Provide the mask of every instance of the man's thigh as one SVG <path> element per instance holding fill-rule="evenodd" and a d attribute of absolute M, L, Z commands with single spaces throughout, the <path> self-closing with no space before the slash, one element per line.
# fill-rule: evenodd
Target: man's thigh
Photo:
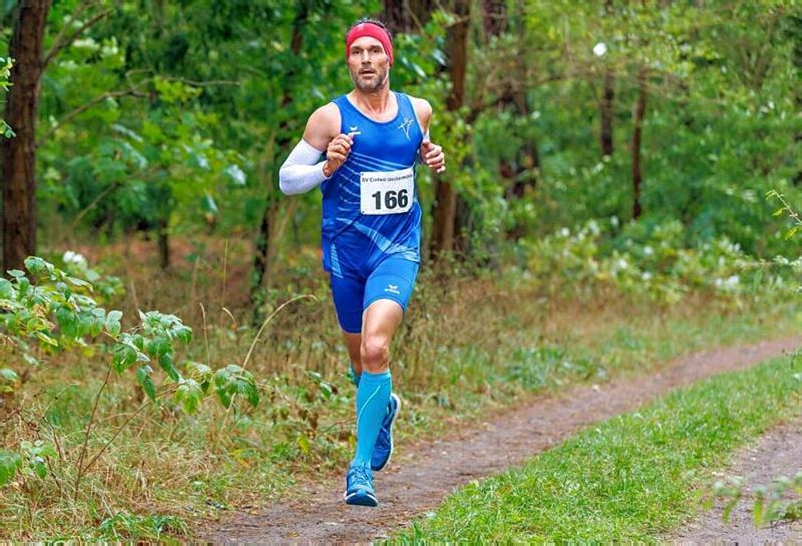
<path fill-rule="evenodd" d="M 353 276 L 347 276 L 341 277 L 331 274 L 330 279 L 330 285 L 339 324 L 343 331 L 348 334 L 360 334 L 362 330 L 363 303 L 366 285 L 364 281 Z"/>
<path fill-rule="evenodd" d="M 365 286 L 363 300 L 363 309 L 367 310 L 374 302 L 381 300 L 391 300 L 399 305 L 402 313 L 405 312 L 413 290 L 419 267 L 418 263 L 406 259 L 400 256 L 390 256 L 384 260 L 369 274 Z"/>

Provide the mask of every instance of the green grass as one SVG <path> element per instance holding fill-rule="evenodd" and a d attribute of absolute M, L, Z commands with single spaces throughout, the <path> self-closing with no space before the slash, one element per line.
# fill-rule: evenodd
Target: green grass
<path fill-rule="evenodd" d="M 241 403 L 227 415 L 212 399 L 204 402 L 195 416 L 182 415 L 170 400 L 142 412 L 117 438 L 82 481 L 78 497 L 73 499 L 75 471 L 86 422 L 107 365 L 104 355 L 63 354 L 32 375 L 20 394 L 25 420 L 0 421 L 0 447 L 14 449 L 24 440 L 58 441 L 60 457 L 51 459 L 49 477 L 0 487 L 0 538 L 39 540 L 57 537 L 147 540 L 168 536 L 189 537 L 201 521 L 227 517 L 223 508 L 247 507 L 254 511 L 292 490 L 292 485 L 306 478 L 339 477 L 353 451 L 353 387 L 345 376 L 347 360 L 329 303 L 292 309 L 298 316 L 281 316 L 255 351 L 249 367 L 259 380 L 262 401 L 256 409 Z M 421 284 L 422 296 L 393 344 L 394 386 L 407 401 L 397 433 L 402 453 L 410 439 L 438 436 L 458 422 L 471 423 L 524 401 L 533 393 L 581 382 L 597 382 L 626 373 L 643 373 L 660 366 L 660 361 L 717 344 L 743 343 L 797 332 L 798 319 L 792 305 L 749 304 L 737 309 L 713 301 L 693 300 L 680 307 L 658 308 L 609 300 L 589 308 L 584 304 L 539 305 L 527 291 L 514 292 L 479 281 L 465 282 L 458 297 L 449 292 L 436 293 L 434 284 Z M 113 380 L 100 399 L 97 423 L 88 444 L 90 453 L 97 453 L 143 400 L 130 374 Z M 209 330 L 210 361 L 215 367 L 242 359 L 253 337 L 253 330 L 214 327 Z M 196 323 L 197 342 L 186 357 L 206 362 L 202 331 Z M 26 426 L 27 421 L 41 423 L 38 431 Z"/>
<path fill-rule="evenodd" d="M 717 376 L 671 394 L 638 411 L 613 418 L 532 459 L 521 468 L 464 487 L 431 516 L 417 520 L 411 529 L 396 537 L 400 540 L 534 541 L 595 540 L 653 540 L 686 520 L 698 507 L 699 487 L 709 482 L 710 470 L 722 466 L 735 448 L 798 411 L 802 379 L 800 365 L 791 358 L 780 358 L 744 371 Z"/>

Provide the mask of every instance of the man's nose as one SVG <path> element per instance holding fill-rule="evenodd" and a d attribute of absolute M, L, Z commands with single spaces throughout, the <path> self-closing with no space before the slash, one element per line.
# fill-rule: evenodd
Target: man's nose
<path fill-rule="evenodd" d="M 370 58 L 370 55 L 368 51 L 364 50 L 363 50 L 361 54 L 361 61 L 362 63 L 366 63 L 369 62 Z"/>

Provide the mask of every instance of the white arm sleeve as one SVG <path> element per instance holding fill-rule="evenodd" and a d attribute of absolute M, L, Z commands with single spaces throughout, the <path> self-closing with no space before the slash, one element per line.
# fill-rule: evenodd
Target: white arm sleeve
<path fill-rule="evenodd" d="M 281 167 L 279 173 L 280 190 L 287 195 L 292 195 L 304 193 L 316 187 L 328 178 L 323 174 L 323 167 L 325 160 L 319 161 L 324 152 L 313 147 L 301 138 Z"/>

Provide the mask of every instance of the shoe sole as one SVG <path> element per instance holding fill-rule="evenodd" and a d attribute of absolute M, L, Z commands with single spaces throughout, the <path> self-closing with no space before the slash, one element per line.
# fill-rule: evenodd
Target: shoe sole
<path fill-rule="evenodd" d="M 346 504 L 351 505 L 374 507 L 378 506 L 378 501 L 375 496 L 363 491 L 357 491 L 349 495 L 344 492 L 343 498 Z"/>
<path fill-rule="evenodd" d="M 401 410 L 401 401 L 400 396 L 392 392 L 391 397 L 395 398 L 397 402 L 396 412 L 390 424 L 389 429 L 390 436 L 392 439 L 392 429 L 396 420 L 397 420 Z M 390 452 L 387 459 L 384 464 L 379 467 L 374 468 L 371 466 L 371 471 L 380 471 L 384 468 L 388 466 L 391 460 L 394 449 L 394 443 L 395 442 L 391 441 L 390 446 Z"/>

